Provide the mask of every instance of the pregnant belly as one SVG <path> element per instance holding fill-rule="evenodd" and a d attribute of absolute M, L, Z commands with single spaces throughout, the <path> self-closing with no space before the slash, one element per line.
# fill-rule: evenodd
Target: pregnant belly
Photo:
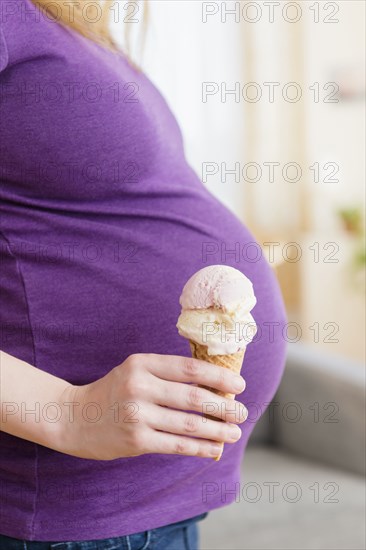
<path fill-rule="evenodd" d="M 55 216 L 43 223 L 41 216 L 27 220 L 27 245 L 19 250 L 29 310 L 30 325 L 27 336 L 29 347 L 34 343 L 38 367 L 76 384 L 85 384 L 100 377 L 133 353 L 152 353 L 190 355 L 189 343 L 177 334 L 176 323 L 180 312 L 179 297 L 184 284 L 195 271 L 211 264 L 226 264 L 242 271 L 253 283 L 258 305 L 251 311 L 258 325 L 258 335 L 248 347 L 242 371 L 247 381 L 246 399 L 266 399 L 282 374 L 285 345 L 282 329 L 286 321 L 280 292 L 272 271 L 262 256 L 252 236 L 242 224 L 215 200 L 200 197 L 193 202 L 172 207 L 134 210 L 129 216 L 101 215 L 85 218 Z M 16 348 L 7 350 L 17 356 Z"/>

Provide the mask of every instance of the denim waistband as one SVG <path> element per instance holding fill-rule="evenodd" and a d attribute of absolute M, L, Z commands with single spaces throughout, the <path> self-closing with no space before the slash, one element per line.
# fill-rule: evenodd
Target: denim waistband
<path fill-rule="evenodd" d="M 208 513 L 205 513 L 171 524 L 147 531 L 124 536 L 111 538 L 94 540 L 53 542 L 51 541 L 30 541 L 13 538 L 0 534 L 0 549 L 3 550 L 171 550 L 197 550 L 198 542 L 198 538 L 196 526 L 197 522 L 201 521 L 207 517 Z"/>

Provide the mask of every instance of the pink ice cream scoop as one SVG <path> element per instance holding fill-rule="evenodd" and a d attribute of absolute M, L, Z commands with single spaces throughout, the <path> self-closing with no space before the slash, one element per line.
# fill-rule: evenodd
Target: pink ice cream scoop
<path fill-rule="evenodd" d="M 198 309 L 215 308 L 225 310 L 229 309 L 234 305 L 240 304 L 249 311 L 255 306 L 256 300 L 251 281 L 242 273 L 238 270 L 229 266 L 219 265 L 208 266 L 198 271 L 188 280 L 183 289 L 180 299 L 180 303 L 183 309 Z"/>
<path fill-rule="evenodd" d="M 221 265 L 206 266 L 197 272 L 188 280 L 183 289 L 180 299 L 182 310 L 177 326 L 180 335 L 198 344 L 207 346 L 208 355 L 225 355 L 238 352 L 244 349 L 248 343 L 252 341 L 257 329 L 253 318 L 250 313 L 256 302 L 252 283 L 243 273 L 232 267 Z"/>

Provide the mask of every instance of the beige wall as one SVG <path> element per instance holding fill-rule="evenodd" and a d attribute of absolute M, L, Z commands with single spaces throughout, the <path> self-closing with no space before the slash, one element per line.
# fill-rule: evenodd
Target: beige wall
<path fill-rule="evenodd" d="M 363 204 L 365 169 L 364 98 L 364 69 L 365 3 L 357 0 L 338 1 L 334 3 L 300 2 L 302 14 L 297 22 L 289 24 L 277 9 L 272 23 L 263 2 L 255 3 L 262 8 L 262 17 L 254 24 L 242 19 L 237 24 L 231 15 L 224 24 L 221 13 L 207 19 L 205 24 L 202 19 L 202 1 L 154 0 L 151 4 L 151 21 L 144 66 L 149 75 L 163 92 L 183 129 L 187 158 L 201 177 L 204 162 L 225 163 L 230 170 L 238 162 L 241 168 L 254 161 L 261 167 L 262 176 L 258 182 L 245 182 L 242 176 L 237 184 L 231 175 L 223 182 L 221 172 L 207 178 L 206 186 L 252 229 L 260 241 L 297 242 L 302 251 L 302 258 L 296 265 L 283 261 L 278 271 L 288 307 L 289 317 L 301 324 L 304 340 L 333 352 L 364 360 L 364 292 L 362 288 L 362 272 L 352 270 L 353 253 L 358 244 L 345 233 L 337 215 L 337 208 Z M 256 104 L 243 99 L 236 103 L 231 95 L 223 102 L 219 93 L 202 102 L 202 82 L 214 82 L 231 90 L 237 81 L 241 88 L 248 82 L 256 82 L 264 95 Z M 339 328 L 338 343 L 327 343 L 327 332 L 314 343 L 314 332 L 308 328 L 314 324 L 336 323 Z M 297 183 L 285 181 L 281 174 L 283 167 L 292 161 L 301 167 L 302 177 Z M 323 101 L 332 89 L 330 82 L 340 83 L 343 95 L 349 88 L 355 95 L 333 103 Z M 303 94 L 298 102 L 284 101 L 282 93 L 289 82 L 295 82 Z M 327 242 L 338 246 L 337 263 L 327 263 Z M 273 182 L 269 181 L 268 161 L 280 163 Z M 336 183 L 323 181 L 331 174 L 332 166 L 337 168 Z M 274 100 L 270 102 L 268 82 L 280 83 L 274 89 Z M 313 164 L 318 162 L 320 182 L 314 182 Z M 314 258 L 313 243 L 319 243 L 320 257 L 318 263 Z M 319 82 L 319 101 L 315 101 L 315 91 L 309 88 Z M 319 6 L 319 23 L 315 19 L 316 15 L 310 6 Z M 221 7 L 225 2 L 211 3 Z M 286 15 L 295 17 L 291 9 Z M 325 170 L 325 163 L 334 163 Z M 280 10 L 287 3 L 281 1 Z"/>

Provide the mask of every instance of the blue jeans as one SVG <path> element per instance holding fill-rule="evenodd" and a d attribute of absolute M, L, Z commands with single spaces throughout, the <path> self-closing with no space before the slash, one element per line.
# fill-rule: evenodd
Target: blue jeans
<path fill-rule="evenodd" d="M 72 542 L 48 542 L 28 541 L 0 535 L 0 549 L 3 550 L 199 550 L 199 540 L 197 522 L 203 519 L 209 514 L 205 513 L 186 520 L 148 531 L 130 535 L 100 540 Z"/>

